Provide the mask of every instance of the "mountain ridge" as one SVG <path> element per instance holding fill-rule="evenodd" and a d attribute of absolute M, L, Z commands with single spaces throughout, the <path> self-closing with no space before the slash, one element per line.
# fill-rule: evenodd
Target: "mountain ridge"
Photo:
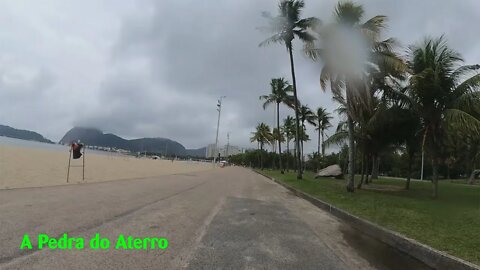
<path fill-rule="evenodd" d="M 126 139 L 112 133 L 105 133 L 99 129 L 86 127 L 75 127 L 67 131 L 60 141 L 63 144 L 68 144 L 74 141 L 80 140 L 82 142 L 88 145 L 114 148 L 127 150 L 133 152 L 146 152 L 155 153 L 163 155 L 173 155 L 199 157 L 205 157 L 206 148 L 205 147 L 197 149 L 187 149 L 180 143 L 171 139 L 158 137 L 154 138 L 148 138 Z"/>
<path fill-rule="evenodd" d="M 0 125 L 0 136 L 4 136 L 6 137 L 24 140 L 34 141 L 53 144 L 54 142 L 46 138 L 42 135 L 36 132 L 28 130 L 18 129 L 8 126 L 4 125 Z"/>

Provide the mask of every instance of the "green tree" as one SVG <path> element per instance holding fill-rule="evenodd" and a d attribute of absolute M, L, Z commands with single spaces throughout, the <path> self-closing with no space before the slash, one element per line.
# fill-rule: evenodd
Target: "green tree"
<path fill-rule="evenodd" d="M 480 121 L 475 117 L 480 111 L 480 74 L 471 72 L 480 69 L 480 65 L 460 65 L 464 62 L 460 54 L 448 47 L 446 40 L 443 36 L 436 39 L 427 39 L 421 44 L 410 47 L 407 64 L 412 72 L 403 96 L 411 108 L 421 120 L 422 145 L 432 157 L 432 167 L 433 197 L 438 198 L 438 168 L 441 161 L 441 152 L 443 148 L 448 128 L 461 131 L 465 134 L 480 134 Z"/>
<path fill-rule="evenodd" d="M 273 136 L 271 132 L 270 128 L 267 124 L 263 123 L 259 123 L 256 128 L 255 132 L 252 132 L 252 136 L 250 139 L 251 142 L 257 142 L 260 150 L 260 165 L 262 170 L 264 169 L 263 164 L 263 158 L 264 146 L 269 144 L 273 140 Z"/>
<path fill-rule="evenodd" d="M 280 130 L 280 119 L 279 121 L 280 113 L 280 104 L 285 104 L 290 107 L 293 106 L 294 100 L 291 94 L 293 92 L 292 87 L 288 82 L 288 81 L 283 78 L 275 78 L 277 79 L 272 79 L 270 84 L 271 88 L 271 93 L 268 95 L 264 95 L 260 96 L 260 100 L 264 100 L 263 108 L 265 109 L 271 104 L 276 104 L 276 110 L 277 120 L 276 118 L 277 126 L 277 130 Z M 282 174 L 284 173 L 282 164 L 282 160 L 281 156 L 282 154 L 281 145 L 281 141 L 278 141 L 279 157 L 279 164 L 280 170 Z"/>
<path fill-rule="evenodd" d="M 388 65 L 395 69 L 403 68 L 403 62 L 391 51 L 396 43 L 394 39 L 380 40 L 380 33 L 385 26 L 386 16 L 376 16 L 363 23 L 361 22 L 365 11 L 362 6 L 349 1 L 343 1 L 337 4 L 334 14 L 334 22 L 324 27 L 318 31 L 321 42 L 321 48 L 317 48 L 308 43 L 306 53 L 314 60 L 321 59 L 324 64 L 321 71 L 320 80 L 322 89 L 326 89 L 328 80 L 330 83 L 330 88 L 334 97 L 344 98 L 347 111 L 348 142 L 349 152 L 347 191 L 354 192 L 355 156 L 354 151 L 355 147 L 353 110 L 354 100 L 357 93 L 366 87 L 368 81 L 365 75 L 375 66 Z"/>
<path fill-rule="evenodd" d="M 290 141 L 295 138 L 295 120 L 292 116 L 288 116 L 284 119 L 283 126 L 283 132 L 285 136 L 287 155 L 286 169 L 288 172 L 289 168 L 289 158 L 288 158 L 290 154 Z"/>
<path fill-rule="evenodd" d="M 332 118 L 325 108 L 319 107 L 316 111 L 315 117 L 316 123 L 316 129 L 318 132 L 318 148 L 317 152 L 320 154 L 320 152 L 323 158 L 325 155 L 325 147 L 324 143 L 325 139 L 325 130 L 331 127 L 332 127 L 331 122 L 330 122 Z"/>
<path fill-rule="evenodd" d="M 301 155 L 302 164 L 304 161 L 304 140 L 305 136 L 308 137 L 307 133 L 306 132 L 306 127 L 305 122 L 306 122 L 314 126 L 316 126 L 315 117 L 315 115 L 311 109 L 306 105 L 300 105 L 299 108 L 299 118 L 301 125 L 301 132 L 300 136 L 301 140 L 300 139 Z"/>
<path fill-rule="evenodd" d="M 296 137 L 298 138 L 300 130 L 298 111 L 298 100 L 296 83 L 294 59 L 293 54 L 293 40 L 296 38 L 306 43 L 312 43 L 315 38 L 308 31 L 309 28 L 315 28 L 320 22 L 319 20 L 313 17 L 301 19 L 301 12 L 305 5 L 303 0 L 281 0 L 278 6 L 278 15 L 273 16 L 266 12 L 263 12 L 263 16 L 269 20 L 269 26 L 260 28 L 274 34 L 259 44 L 261 46 L 267 45 L 273 43 L 281 43 L 285 45 L 289 54 L 294 98 L 294 106 L 296 121 Z M 300 154 L 299 140 L 296 140 L 296 145 L 298 169 L 297 179 L 302 179 L 302 170 Z"/>

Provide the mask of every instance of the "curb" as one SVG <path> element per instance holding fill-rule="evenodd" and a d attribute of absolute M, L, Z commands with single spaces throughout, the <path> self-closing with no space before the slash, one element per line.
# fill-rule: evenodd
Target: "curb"
<path fill-rule="evenodd" d="M 431 267 L 435 269 L 447 269 L 470 270 L 480 270 L 480 266 L 474 264 L 435 249 L 410 238 L 404 236 L 400 234 L 382 227 L 364 219 L 360 218 L 321 200 L 296 189 L 274 178 L 257 171 L 253 170 L 254 172 L 267 178 L 284 187 L 294 193 L 295 195 L 308 201 L 314 205 L 328 212 L 334 216 L 346 222 L 355 228 L 380 241 L 405 253 Z"/>

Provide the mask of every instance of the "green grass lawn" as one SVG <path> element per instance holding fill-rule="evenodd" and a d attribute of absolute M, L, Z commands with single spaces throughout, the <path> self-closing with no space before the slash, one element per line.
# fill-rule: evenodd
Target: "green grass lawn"
<path fill-rule="evenodd" d="M 309 194 L 358 216 L 395 231 L 442 251 L 480 265 L 480 187 L 456 184 L 445 181 L 439 182 L 439 198 L 435 200 L 431 199 L 432 183 L 412 181 L 409 191 L 401 189 L 394 191 L 357 190 L 353 193 L 347 193 L 345 189 L 345 180 L 338 180 L 325 178 L 321 179 L 314 179 L 312 173 L 306 173 L 303 180 L 298 180 L 293 172 L 282 175 L 277 171 L 270 171 L 266 170 L 261 172 L 269 175 Z M 401 180 L 391 179 L 374 180 L 374 186 L 396 186 L 403 188 L 405 183 Z"/>

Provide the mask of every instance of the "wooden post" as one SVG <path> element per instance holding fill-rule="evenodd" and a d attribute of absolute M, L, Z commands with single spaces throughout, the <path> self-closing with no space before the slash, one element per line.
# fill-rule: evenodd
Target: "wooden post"
<path fill-rule="evenodd" d="M 83 182 L 85 179 L 85 159 L 86 145 L 84 145 L 83 156 L 83 164 L 82 169 L 83 167 L 82 178 Z"/>
<path fill-rule="evenodd" d="M 69 156 L 68 164 L 67 175 L 67 183 L 69 182 L 69 178 L 70 164 L 71 161 L 72 149 L 70 145 Z"/>

